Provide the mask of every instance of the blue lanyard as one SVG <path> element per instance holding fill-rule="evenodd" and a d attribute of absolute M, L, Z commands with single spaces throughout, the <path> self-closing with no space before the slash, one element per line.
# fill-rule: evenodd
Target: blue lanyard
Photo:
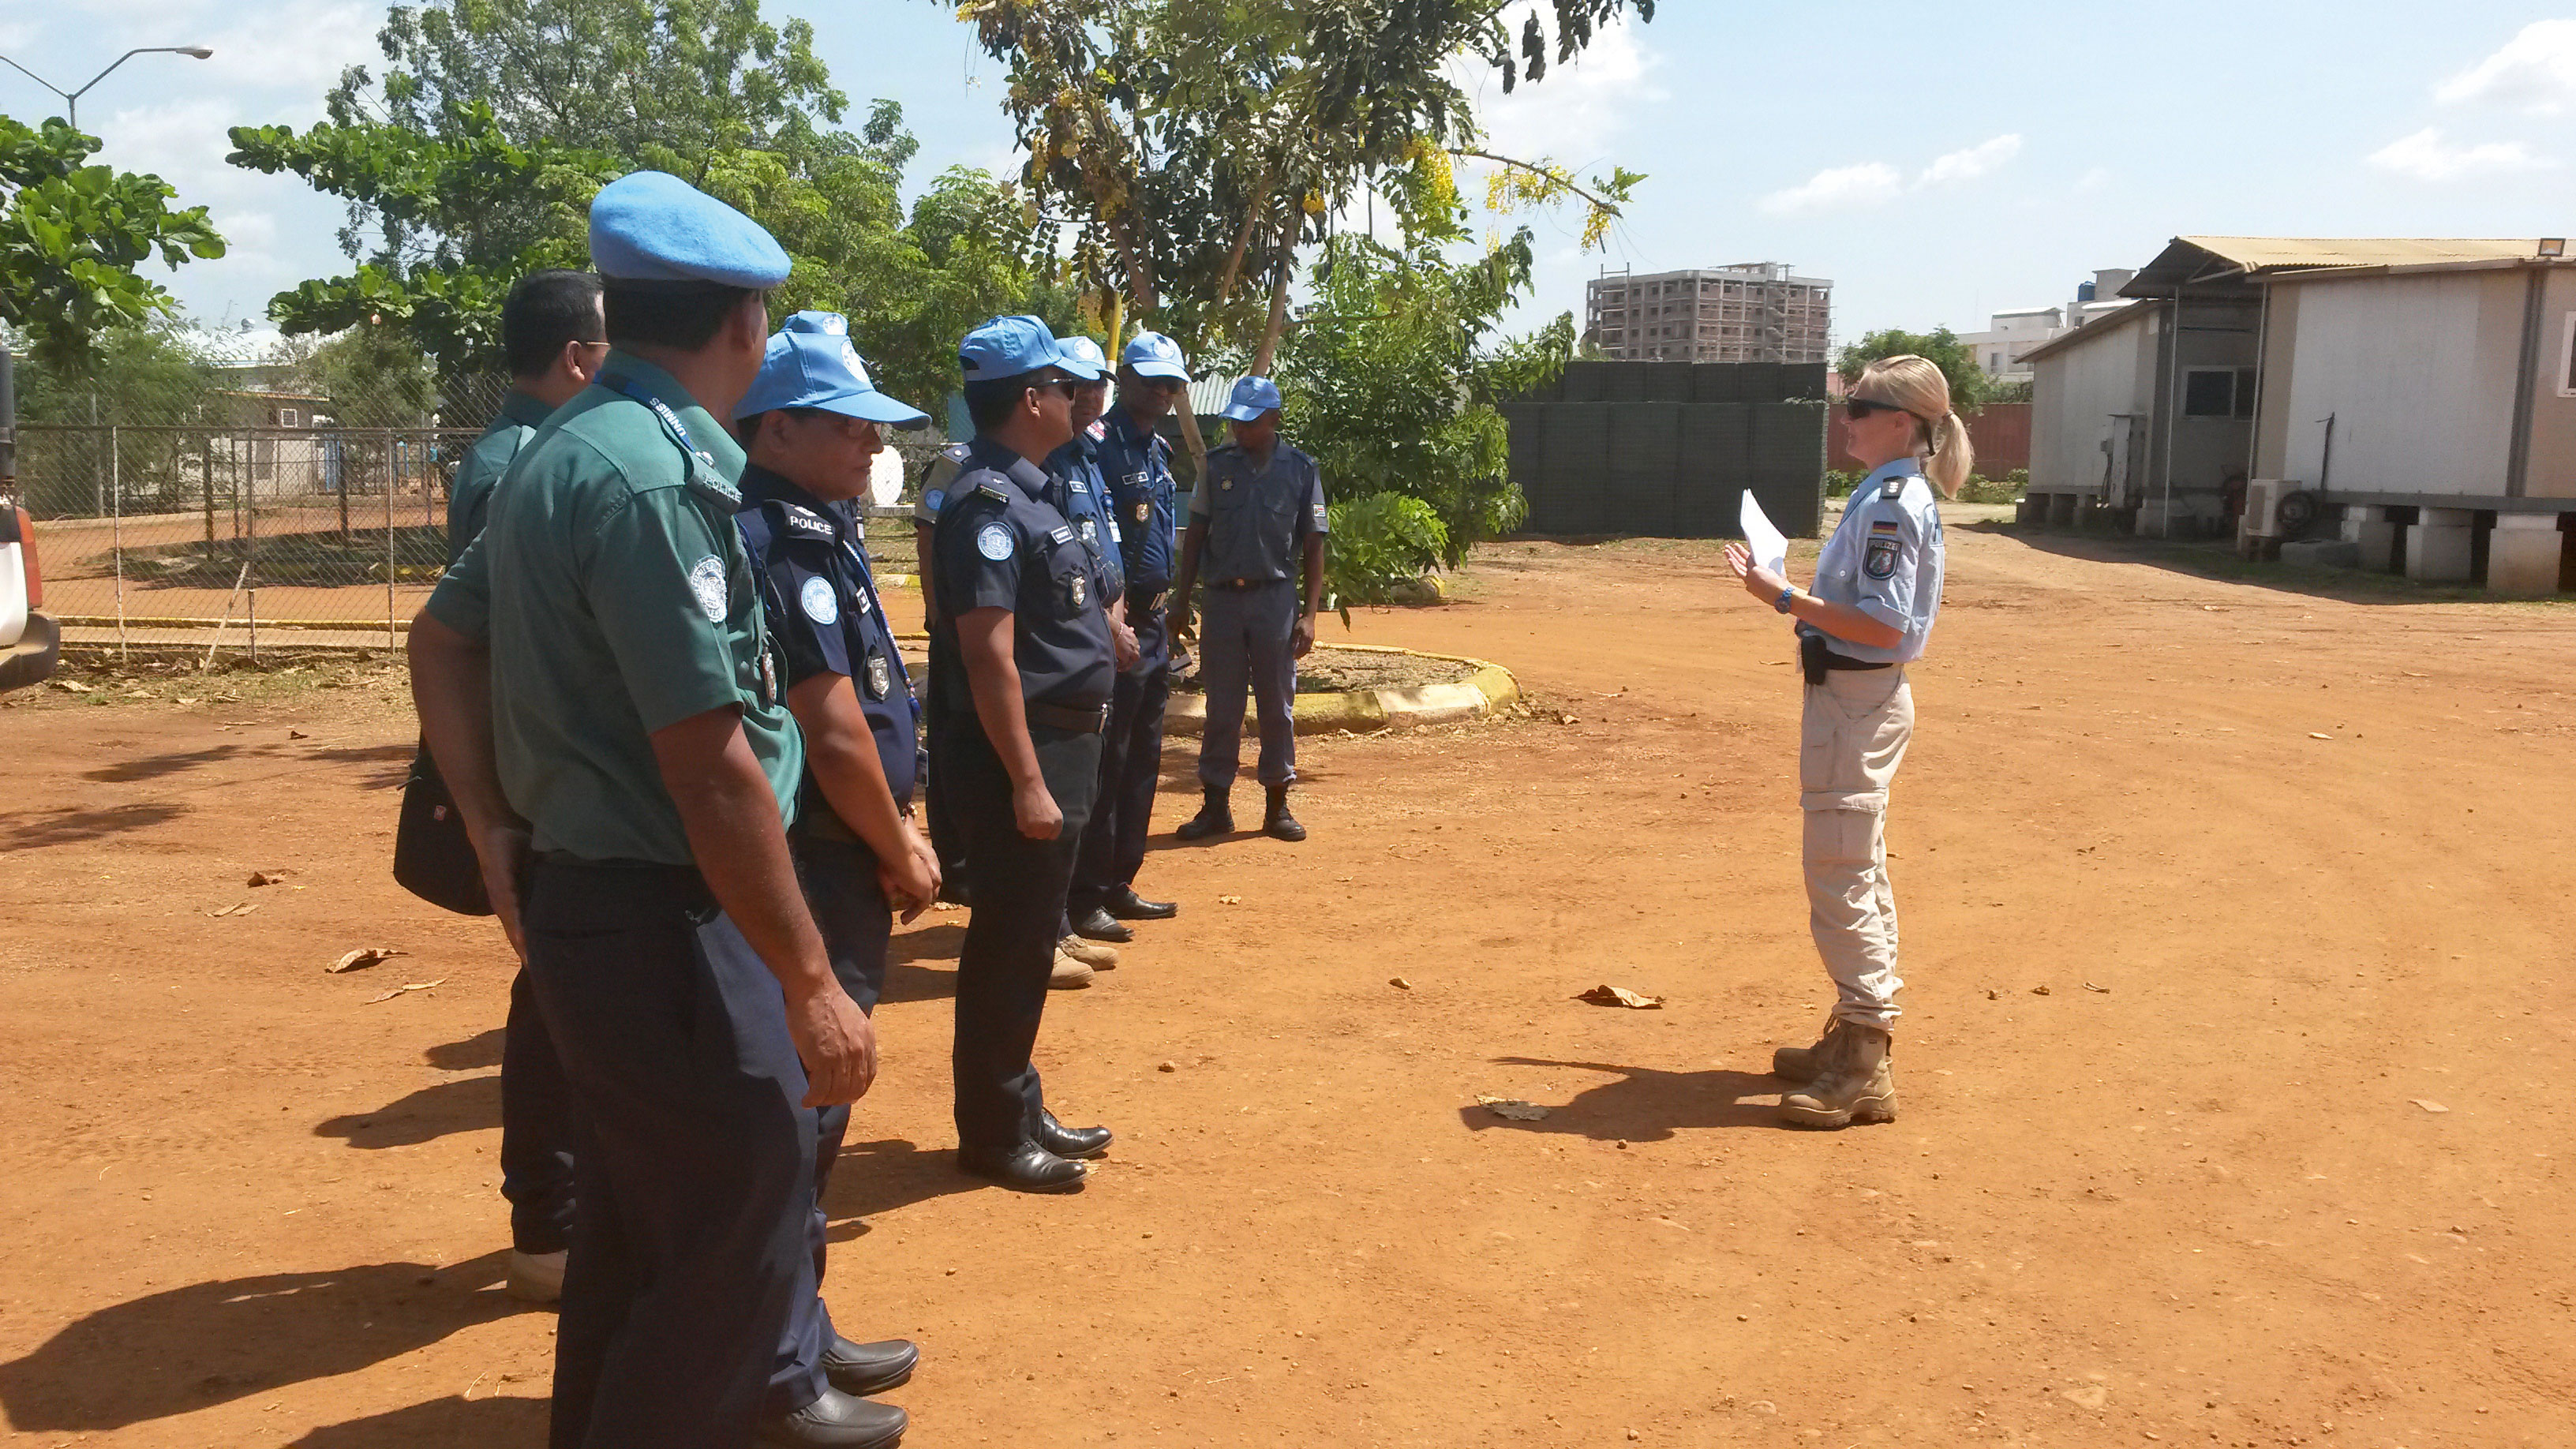
<path fill-rule="evenodd" d="M 602 377 L 602 381 L 615 390 L 646 406 L 654 412 L 670 437 L 686 452 L 700 461 L 712 465 L 713 458 L 697 448 L 691 435 L 682 420 L 667 403 L 626 377 L 614 374 Z"/>
<path fill-rule="evenodd" d="M 868 566 L 863 552 L 854 538 L 844 536 L 842 546 L 855 565 L 857 579 L 869 602 L 871 610 L 888 643 L 888 655 L 897 680 L 901 683 L 908 697 L 911 692 L 911 683 L 880 599 L 873 586 L 872 572 Z"/>

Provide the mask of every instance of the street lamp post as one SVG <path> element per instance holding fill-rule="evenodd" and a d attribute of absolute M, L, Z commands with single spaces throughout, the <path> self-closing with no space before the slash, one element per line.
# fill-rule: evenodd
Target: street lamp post
<path fill-rule="evenodd" d="M 0 56 L 0 63 L 6 63 L 64 99 L 67 106 L 67 122 L 77 131 L 77 102 L 79 97 L 133 56 L 148 53 L 175 53 L 202 60 L 210 58 L 213 52 L 204 46 L 180 46 L 176 47 L 146 47 L 130 50 L 97 74 L 77 90 L 66 92 L 9 57 Z"/>

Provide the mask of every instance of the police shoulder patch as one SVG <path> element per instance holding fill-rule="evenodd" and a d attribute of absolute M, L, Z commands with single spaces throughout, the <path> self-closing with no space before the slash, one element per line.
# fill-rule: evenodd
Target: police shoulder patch
<path fill-rule="evenodd" d="M 817 625 L 828 626 L 838 623 L 839 613 L 837 598 L 830 581 L 818 575 L 807 579 L 800 589 L 800 605 L 805 615 Z"/>
<path fill-rule="evenodd" d="M 1884 580 L 1890 578 L 1895 570 L 1900 550 L 1900 542 L 1896 536 L 1873 534 L 1866 548 L 1863 564 L 1863 572 L 1872 579 Z"/>
<path fill-rule="evenodd" d="M 982 526 L 976 537 L 976 546 L 980 555 L 990 561 L 999 562 L 1009 559 L 1015 551 L 1015 541 L 1009 528 L 1001 522 L 991 522 Z"/>
<path fill-rule="evenodd" d="M 792 503 L 783 503 L 781 507 L 790 533 L 795 536 L 830 540 L 837 536 L 830 522 L 813 511 Z"/>
<path fill-rule="evenodd" d="M 687 578 L 694 597 L 705 616 L 711 623 L 722 622 L 727 614 L 729 599 L 727 572 L 723 560 L 711 554 L 701 558 L 689 568 Z"/>
<path fill-rule="evenodd" d="M 935 512 L 941 509 L 945 502 L 945 495 L 944 490 L 936 489 L 930 489 L 923 496 L 923 501 L 926 507 Z"/>

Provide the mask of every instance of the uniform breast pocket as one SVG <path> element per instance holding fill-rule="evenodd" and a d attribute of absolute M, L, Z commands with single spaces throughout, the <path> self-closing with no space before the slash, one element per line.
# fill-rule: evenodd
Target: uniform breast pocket
<path fill-rule="evenodd" d="M 1066 619 L 1078 617 L 1095 602 L 1090 562 L 1087 552 L 1079 543 L 1053 549 L 1048 558 L 1048 591 L 1053 614 Z"/>

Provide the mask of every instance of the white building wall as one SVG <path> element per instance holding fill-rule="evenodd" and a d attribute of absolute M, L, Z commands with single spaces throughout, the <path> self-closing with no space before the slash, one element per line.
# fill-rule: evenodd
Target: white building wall
<path fill-rule="evenodd" d="M 2156 315 L 2144 309 L 2127 319 L 2088 330 L 2091 335 L 2033 363 L 2034 391 L 2030 473 L 2032 491 L 2100 491 L 2111 461 L 2124 457 L 2129 440 L 2114 414 L 2147 414 L 2153 393 Z M 2143 477 L 2144 457 L 2136 464 Z"/>
<path fill-rule="evenodd" d="M 2501 495 L 2506 491 L 2524 277 L 2515 270 L 2384 276 L 2296 284 L 2293 360 L 2277 453 L 2285 476 L 2336 491 Z M 2327 418 L 2333 418 L 2330 473 L 2326 458 Z"/>

